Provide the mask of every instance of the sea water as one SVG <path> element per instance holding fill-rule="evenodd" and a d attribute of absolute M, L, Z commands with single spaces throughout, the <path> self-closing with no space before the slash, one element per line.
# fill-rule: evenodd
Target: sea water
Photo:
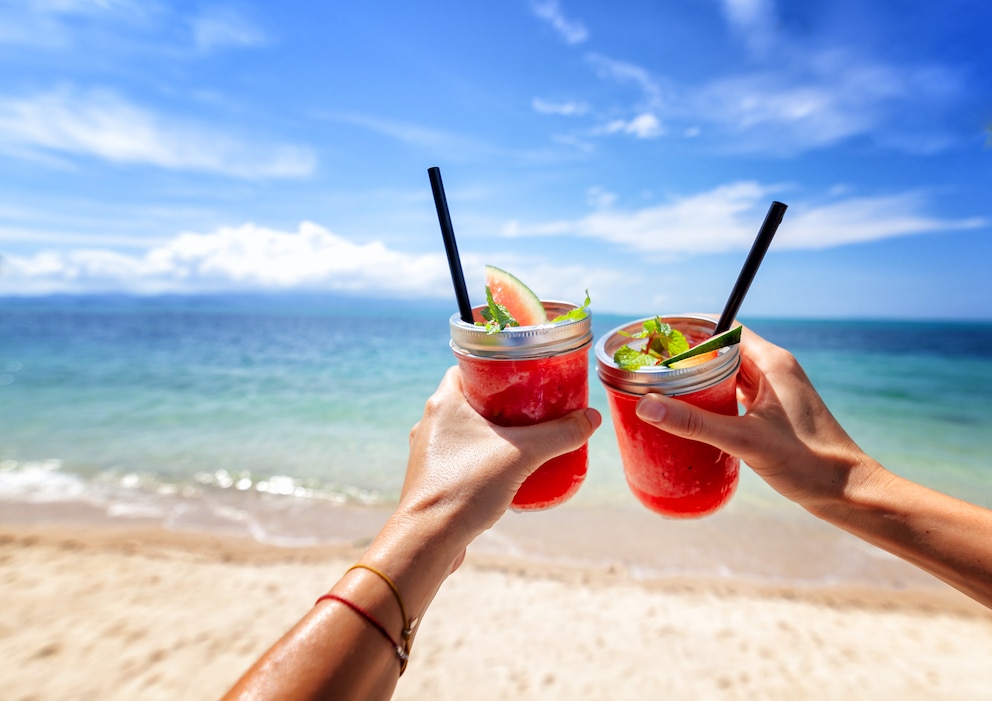
<path fill-rule="evenodd" d="M 258 538 L 277 531 L 290 541 L 311 536 L 293 516 L 316 505 L 393 505 L 398 498 L 405 467 L 409 431 L 453 358 L 448 342 L 450 305 L 303 295 L 231 295 L 227 296 L 69 296 L 0 298 L 0 510 L 16 504 L 86 504 L 112 517 L 139 515 L 168 524 L 182 523 L 182 514 L 198 514 L 199 522 L 235 527 L 249 519 Z M 834 413 L 859 445 L 895 472 L 939 490 L 992 508 L 992 324 L 894 321 L 745 320 L 756 332 L 794 352 Z M 565 508 L 637 508 L 625 485 L 614 437 L 608 420 L 590 443 L 590 475 L 577 496 Z M 789 505 L 744 467 L 741 484 L 728 511 L 787 515 Z M 594 312 L 595 336 L 640 315 L 608 315 Z M 594 374 L 590 376 L 591 404 L 607 414 L 606 394 Z"/>

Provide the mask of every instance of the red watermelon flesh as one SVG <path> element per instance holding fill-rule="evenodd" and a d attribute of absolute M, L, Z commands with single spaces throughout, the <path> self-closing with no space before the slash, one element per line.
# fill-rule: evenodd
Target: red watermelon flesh
<path fill-rule="evenodd" d="M 522 326 L 527 326 L 543 324 L 548 322 L 547 312 L 537 296 L 526 285 L 513 275 L 501 269 L 486 265 L 486 285 L 490 290 L 496 303 L 504 306 L 517 322 Z"/>

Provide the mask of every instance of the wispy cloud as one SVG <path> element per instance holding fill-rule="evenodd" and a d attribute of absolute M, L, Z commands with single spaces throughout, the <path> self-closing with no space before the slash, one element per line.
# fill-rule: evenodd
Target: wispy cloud
<path fill-rule="evenodd" d="M 776 22 L 772 0 L 722 0 L 723 11 L 726 18 L 731 27 L 750 49 L 757 54 L 761 54 L 767 50 L 773 41 L 773 35 Z"/>
<path fill-rule="evenodd" d="M 587 55 L 587 59 L 594 69 L 599 77 L 625 85 L 632 84 L 639 88 L 641 95 L 639 103 L 648 108 L 658 108 L 663 106 L 662 91 L 658 82 L 646 68 L 632 63 L 617 60 L 597 53 Z"/>
<path fill-rule="evenodd" d="M 201 51 L 209 52 L 220 48 L 261 46 L 269 42 L 264 31 L 242 14 L 231 8 L 213 7 L 201 11 L 192 21 L 192 27 L 194 42 Z"/>
<path fill-rule="evenodd" d="M 646 253 L 686 255 L 720 253 L 749 247 L 772 196 L 782 190 L 782 186 L 769 186 L 750 181 L 728 184 L 709 191 L 633 211 L 604 208 L 577 220 L 536 223 L 531 226 L 511 221 L 502 232 L 507 236 L 581 236 L 609 242 L 625 248 Z M 850 197 L 825 204 L 797 202 L 791 205 L 784 228 L 774 244 L 781 249 L 821 249 L 916 234 L 980 228 L 990 226 L 990 220 L 980 217 L 949 220 L 925 214 L 926 198 L 917 192 L 877 197 Z"/>
<path fill-rule="evenodd" d="M 455 162 L 472 162 L 480 159 L 497 158 L 525 164 L 559 162 L 565 157 L 562 152 L 544 148 L 529 149 L 492 143 L 475 136 L 372 115 L 352 113 L 315 113 L 310 116 L 314 118 L 350 124 L 394 140 L 406 146 L 427 152 L 433 160 L 441 158 Z"/>
<path fill-rule="evenodd" d="M 579 21 L 566 18 L 558 0 L 532 0 L 531 5 L 532 12 L 539 18 L 549 23 L 552 27 L 567 44 L 578 44 L 583 42 L 588 38 L 589 33 L 585 26 Z"/>
<path fill-rule="evenodd" d="M 595 134 L 614 134 L 619 133 L 631 135 L 641 139 L 650 139 L 658 137 L 666 132 L 656 116 L 650 113 L 643 113 L 629 120 L 617 119 L 595 128 L 590 133 Z"/>
<path fill-rule="evenodd" d="M 112 91 L 60 89 L 56 91 L 22 97 L 0 99 L 0 149 L 10 152 L 26 148 L 47 153 L 51 152 L 97 158 L 116 163 L 149 165 L 168 169 L 207 172 L 245 178 L 274 178 L 307 176 L 316 168 L 316 158 L 308 147 L 289 144 L 267 143 L 260 139 L 238 139 L 227 130 L 163 116 L 128 101 Z"/>
<path fill-rule="evenodd" d="M 589 106 L 583 102 L 568 101 L 558 102 L 547 100 L 540 98 L 533 98 L 532 102 L 532 106 L 536 112 L 543 114 L 565 116 L 580 116 L 585 114 L 589 111 Z"/>
<path fill-rule="evenodd" d="M 457 148 L 479 148 L 482 144 L 473 137 L 468 137 L 452 132 L 393 119 L 355 113 L 336 113 L 327 115 L 323 114 L 315 115 L 316 117 L 354 125 L 391 138 L 411 146 L 433 149 L 453 145 Z"/>
<path fill-rule="evenodd" d="M 35 11 L 42 12 L 75 14 L 85 14 L 126 9 L 130 10 L 138 6 L 133 0 L 29 0 L 23 4 Z"/>
<path fill-rule="evenodd" d="M 690 94 L 680 106 L 686 117 L 718 127 L 718 132 L 736 141 L 735 149 L 770 151 L 789 154 L 830 145 L 854 136 L 870 135 L 889 146 L 914 151 L 937 149 L 947 145 L 948 137 L 918 129 L 914 116 L 922 111 L 930 113 L 954 104 L 964 87 L 960 77 L 948 69 L 935 66 L 894 66 L 870 62 L 841 50 L 807 55 L 787 68 L 761 71 L 718 79 Z"/>
<path fill-rule="evenodd" d="M 89 22 L 98 22 L 124 26 L 143 22 L 146 18 L 159 12 L 159 7 L 154 3 L 135 0 L 29 0 L 25 2 L 0 3 L 0 43 L 45 50 L 61 50 L 71 47 L 77 37 L 81 18 Z"/>
<path fill-rule="evenodd" d="M 904 193 L 899 195 L 876 197 L 854 197 L 833 203 L 805 208 L 799 211 L 790 226 L 793 233 L 783 241 L 783 248 L 806 249 L 819 249 L 849 244 L 863 243 L 908 235 L 977 229 L 990 226 L 990 219 L 977 216 L 960 219 L 943 219 L 931 216 L 922 211 L 926 199 L 918 193 Z"/>
<path fill-rule="evenodd" d="M 766 153 L 785 157 L 832 146 L 857 137 L 868 137 L 881 147 L 917 154 L 930 154 L 949 148 L 962 138 L 949 129 L 934 125 L 953 123 L 947 119 L 968 97 L 967 67 L 921 62 L 893 63 L 864 49 L 788 35 L 777 18 L 772 0 L 721 0 L 727 23 L 749 51 L 749 60 L 703 82 L 690 84 L 642 65 L 590 51 L 585 58 L 598 78 L 619 88 L 611 107 L 576 102 L 533 101 L 535 112 L 588 117 L 586 137 L 624 134 L 640 138 L 655 138 L 673 131 L 689 138 L 701 137 L 713 150 L 732 153 Z M 621 90 L 633 87 L 637 92 L 624 98 Z M 573 104 L 584 105 L 581 111 L 570 109 Z"/>
<path fill-rule="evenodd" d="M 633 114 L 629 117 L 612 117 L 592 127 L 588 132 L 589 137 L 616 134 L 626 134 L 641 139 L 652 139 L 663 135 L 666 130 L 659 116 L 664 107 L 663 94 L 660 86 L 648 70 L 632 63 L 620 61 L 595 53 L 587 56 L 587 60 L 593 67 L 600 78 L 623 86 L 633 85 L 638 90 L 638 97 L 633 100 L 628 110 Z"/>

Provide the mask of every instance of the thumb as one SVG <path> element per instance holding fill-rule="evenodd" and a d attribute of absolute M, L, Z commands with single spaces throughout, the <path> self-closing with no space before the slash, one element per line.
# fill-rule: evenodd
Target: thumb
<path fill-rule="evenodd" d="M 735 454 L 737 446 L 736 436 L 738 427 L 737 417 L 732 417 L 701 409 L 684 401 L 656 393 L 650 393 L 643 396 L 637 404 L 636 413 L 641 420 L 671 434 L 712 445 L 726 452 Z"/>
<path fill-rule="evenodd" d="M 527 453 L 540 460 L 539 464 L 553 458 L 578 449 L 587 442 L 591 435 L 602 423 L 602 415 L 592 407 L 572 412 L 560 418 L 524 427 L 496 429 L 507 435 L 513 434 L 518 439 L 513 441 L 522 452 Z"/>

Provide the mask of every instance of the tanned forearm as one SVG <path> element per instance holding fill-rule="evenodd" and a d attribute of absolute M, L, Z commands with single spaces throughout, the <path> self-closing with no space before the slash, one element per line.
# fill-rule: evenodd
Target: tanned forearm
<path fill-rule="evenodd" d="M 317 605 L 256 662 L 224 699 L 292 699 L 299 701 L 322 699 L 389 699 L 393 692 L 400 673 L 400 662 L 395 650 L 367 619 L 339 601 L 329 600 Z M 399 590 L 408 618 L 416 619 L 425 610 L 451 569 L 459 553 L 457 545 L 447 543 L 439 522 L 427 515 L 414 517 L 394 515 L 359 561 L 386 574 Z M 387 630 L 395 641 L 401 643 L 404 624 L 396 598 L 388 585 L 377 574 L 365 569 L 355 569 L 342 576 L 329 592 L 350 601 L 368 613 Z"/>
<path fill-rule="evenodd" d="M 849 474 L 848 482 L 841 498 L 807 507 L 811 513 L 927 571 L 986 606 L 992 606 L 992 512 L 917 484 L 893 474 L 866 456 Z"/>

